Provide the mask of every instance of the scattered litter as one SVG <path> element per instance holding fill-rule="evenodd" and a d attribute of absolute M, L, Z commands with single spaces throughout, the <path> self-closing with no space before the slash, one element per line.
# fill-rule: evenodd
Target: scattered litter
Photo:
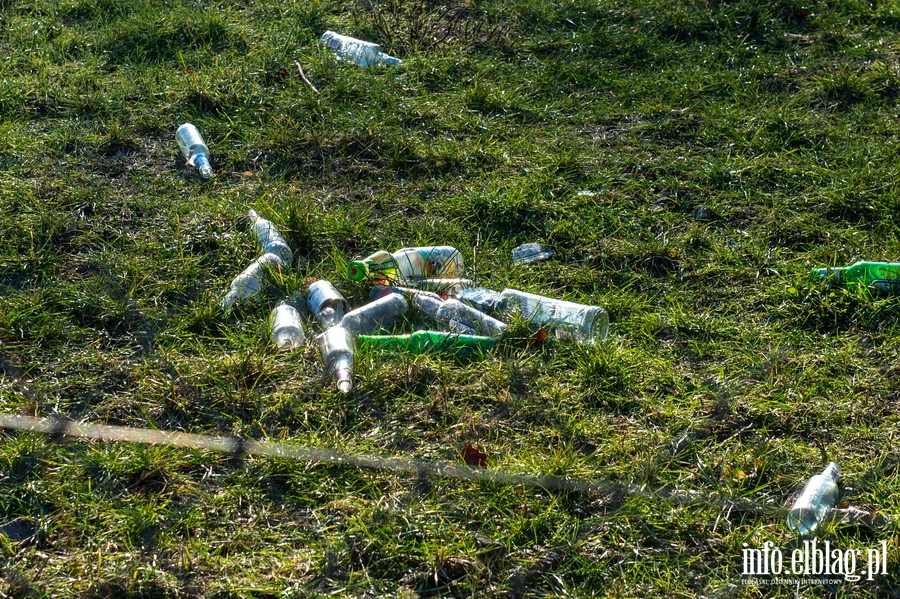
<path fill-rule="evenodd" d="M 811 477 L 789 511 L 786 522 L 788 530 L 803 535 L 813 532 L 821 524 L 828 512 L 836 503 L 838 492 L 837 480 L 840 474 L 840 467 L 835 463 L 831 461 L 821 474 Z"/>
<path fill-rule="evenodd" d="M 344 315 L 349 309 L 349 304 L 343 296 L 329 281 L 319 280 L 309 284 L 307 291 L 307 300 L 310 311 L 324 330 L 339 324 Z"/>
<path fill-rule="evenodd" d="M 209 158 L 209 151 L 202 137 L 196 127 L 189 122 L 180 126 L 176 131 L 176 140 L 183 155 L 188 164 L 197 167 L 202 177 L 206 179 L 212 177 L 213 173 Z"/>
<path fill-rule="evenodd" d="M 304 346 L 306 342 L 306 337 L 302 325 L 302 318 L 300 313 L 289 301 L 284 300 L 270 313 L 270 324 L 272 331 L 272 343 L 280 350 L 294 351 Z"/>
<path fill-rule="evenodd" d="M 548 247 L 538 243 L 525 243 L 512 250 L 511 255 L 514 262 L 520 264 L 528 264 L 544 260 L 553 255 L 553 251 Z"/>
<path fill-rule="evenodd" d="M 696 209 L 694 213 L 694 217 L 695 221 L 700 222 L 704 222 L 713 220 L 716 218 L 716 214 L 708 206 L 704 205 Z"/>
<path fill-rule="evenodd" d="M 510 317 L 517 313 L 534 326 L 545 328 L 559 340 L 573 340 L 579 343 L 596 344 L 604 339 L 608 331 L 608 313 L 603 307 L 591 306 L 549 298 L 513 289 L 506 289 L 500 293 L 494 311 L 502 316 Z"/>
<path fill-rule="evenodd" d="M 469 444 L 467 444 L 463 450 L 462 455 L 464 462 L 468 465 L 476 467 L 484 468 L 488 467 L 486 460 L 486 454 Z"/>
<path fill-rule="evenodd" d="M 248 299 L 259 293 L 267 284 L 267 276 L 274 271 L 280 271 L 285 265 L 282 259 L 276 254 L 268 253 L 259 257 L 253 262 L 231 282 L 230 289 L 226 296 L 221 300 L 220 305 L 223 310 L 228 311 L 234 303 Z"/>
<path fill-rule="evenodd" d="M 429 293 L 419 293 L 412 297 L 413 305 L 418 309 L 436 321 L 447 326 L 453 331 L 464 334 L 471 335 L 482 334 L 493 337 L 499 337 L 507 329 L 506 324 L 496 319 L 454 299 L 443 300 Z"/>
<path fill-rule="evenodd" d="M 360 335 L 357 340 L 361 346 L 371 346 L 389 350 L 403 349 L 415 353 L 450 353 L 463 355 L 468 354 L 477 349 L 484 351 L 492 349 L 496 343 L 495 338 L 482 336 L 466 335 L 445 331 L 434 331 L 426 330 L 404 335 Z"/>
<path fill-rule="evenodd" d="M 600 191 L 584 190 L 579 190 L 576 195 L 580 197 L 591 197 L 595 196 L 600 195 Z"/>
<path fill-rule="evenodd" d="M 818 268 L 812 270 L 812 275 L 816 278 L 825 280 L 830 283 L 837 284 L 855 283 L 871 287 L 878 291 L 890 293 L 900 293 L 900 263 L 874 262 L 859 261 L 848 267 Z"/>
<path fill-rule="evenodd" d="M 500 295 L 499 292 L 482 287 L 477 287 L 464 290 L 459 294 L 458 299 L 488 314 L 493 313 Z"/>
<path fill-rule="evenodd" d="M 436 278 L 453 278 L 462 273 L 464 267 L 462 257 L 458 250 L 450 246 L 435 246 L 433 247 L 420 247 L 404 248 L 392 253 L 382 250 L 378 251 L 363 259 L 350 262 L 348 266 L 348 277 L 355 282 L 369 277 L 376 281 L 405 283 L 416 280 Z"/>
<path fill-rule="evenodd" d="M 318 346 L 324 362 L 326 370 L 333 377 L 340 392 L 345 394 L 350 392 L 352 388 L 352 368 L 354 352 L 354 342 L 352 333 L 340 325 L 326 329 L 318 338 Z"/>
<path fill-rule="evenodd" d="M 354 63 L 364 67 L 372 66 L 376 64 L 397 65 L 402 64 L 402 60 L 383 53 L 379 45 L 336 33 L 331 31 L 327 31 L 319 38 L 319 43 L 333 52 L 341 60 Z"/>
<path fill-rule="evenodd" d="M 370 334 L 382 329 L 388 329 L 408 311 L 408 303 L 402 294 L 392 293 L 388 295 L 346 313 L 340 321 L 340 325 L 354 334 Z"/>
<path fill-rule="evenodd" d="M 251 228 L 256 236 L 259 249 L 264 253 L 273 253 L 277 255 L 281 258 L 285 265 L 291 265 L 293 261 L 293 254 L 289 246 L 281 235 L 277 230 L 272 222 L 259 216 L 252 208 L 248 213 Z"/>

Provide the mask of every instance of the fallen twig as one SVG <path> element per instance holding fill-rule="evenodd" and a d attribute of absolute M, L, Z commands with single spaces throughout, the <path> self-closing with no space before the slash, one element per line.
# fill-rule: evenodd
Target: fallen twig
<path fill-rule="evenodd" d="M 299 73 L 304 82 L 317 94 L 319 93 L 318 89 L 312 84 L 306 76 L 299 61 L 294 61 L 299 71 Z"/>

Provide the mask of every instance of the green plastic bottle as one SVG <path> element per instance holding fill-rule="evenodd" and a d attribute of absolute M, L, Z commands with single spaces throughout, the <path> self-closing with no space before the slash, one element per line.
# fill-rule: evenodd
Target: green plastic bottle
<path fill-rule="evenodd" d="M 819 279 L 825 279 L 837 284 L 856 283 L 873 287 L 877 290 L 892 293 L 900 292 L 900 263 L 872 262 L 859 261 L 848 267 L 841 267 L 813 269 L 812 274 Z"/>
<path fill-rule="evenodd" d="M 368 345 L 390 350 L 403 349 L 416 353 L 441 352 L 467 354 L 477 349 L 488 350 L 495 346 L 496 340 L 491 337 L 471 335 L 465 335 L 443 331 L 417 331 L 406 335 L 360 335 L 357 339 L 358 345 L 363 346 Z"/>

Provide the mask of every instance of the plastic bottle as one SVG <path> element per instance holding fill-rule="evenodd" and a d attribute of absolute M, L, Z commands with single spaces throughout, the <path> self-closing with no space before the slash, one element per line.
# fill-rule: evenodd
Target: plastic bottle
<path fill-rule="evenodd" d="M 472 284 L 471 280 L 462 278 L 431 278 L 427 279 L 412 279 L 407 282 L 411 287 L 416 289 L 434 292 L 438 294 L 442 297 L 457 297 L 465 290 L 471 288 Z"/>
<path fill-rule="evenodd" d="M 823 279 L 827 279 L 831 282 L 839 284 L 850 283 L 857 283 L 867 286 L 872 286 L 878 290 L 890 293 L 900 292 L 900 263 L 874 262 L 859 261 L 848 267 L 820 268 L 812 270 L 813 276 Z"/>
<path fill-rule="evenodd" d="M 467 335 L 462 335 L 444 331 L 418 331 L 407 335 L 389 335 L 381 336 L 359 335 L 358 342 L 362 345 L 367 345 L 390 350 L 404 349 L 414 353 L 437 352 L 443 352 L 465 354 L 471 353 L 477 349 L 488 350 L 495 346 L 496 340 L 491 337 Z"/>
<path fill-rule="evenodd" d="M 838 493 L 837 481 L 840 474 L 839 465 L 831 461 L 821 474 L 813 476 L 808 482 L 788 513 L 786 523 L 789 530 L 802 535 L 810 533 L 822 523 L 830 508 L 836 504 Z"/>
<path fill-rule="evenodd" d="M 284 239 L 276 229 L 272 222 L 259 216 L 257 212 L 251 209 L 248 213 L 251 228 L 256 236 L 258 242 L 258 246 L 263 253 L 273 253 L 281 257 L 286 265 L 292 265 L 293 257 L 292 251 Z"/>
<path fill-rule="evenodd" d="M 463 290 L 458 295 L 459 300 L 469 305 L 473 306 L 479 310 L 488 314 L 492 314 L 500 297 L 500 292 L 482 287 L 477 287 Z"/>
<path fill-rule="evenodd" d="M 311 313 L 316 317 L 323 329 L 327 329 L 338 324 L 349 309 L 349 305 L 342 295 L 330 282 L 323 280 L 318 280 L 309 285 L 307 292 L 308 305 Z"/>
<path fill-rule="evenodd" d="M 388 328 L 402 316 L 408 309 L 408 304 L 403 295 L 393 293 L 346 313 L 340 321 L 340 325 L 354 334 L 369 334 L 383 328 Z"/>
<path fill-rule="evenodd" d="M 455 278 L 463 271 L 463 260 L 458 250 L 449 246 L 436 246 L 434 247 L 422 247 L 404 248 L 392 253 L 381 250 L 361 260 L 350 262 L 348 269 L 348 275 L 351 280 L 358 281 L 370 276 L 377 281 L 406 283 L 417 279 L 440 278 Z"/>
<path fill-rule="evenodd" d="M 366 67 L 377 64 L 398 65 L 402 64 L 402 60 L 383 53 L 379 45 L 371 42 L 364 41 L 327 30 L 319 39 L 320 44 L 335 53 L 339 59 Z"/>
<path fill-rule="evenodd" d="M 220 303 L 222 309 L 228 311 L 235 302 L 248 299 L 261 291 L 266 285 L 266 275 L 273 270 L 279 270 L 285 265 L 280 257 L 274 254 L 268 253 L 259 257 L 255 260 L 231 282 L 230 289 Z"/>
<path fill-rule="evenodd" d="M 354 351 L 354 343 L 352 334 L 346 329 L 340 326 L 334 326 L 324 331 L 318 338 L 319 347 L 326 369 L 333 377 L 339 390 L 343 393 L 349 393 L 352 388 L 352 367 Z"/>
<path fill-rule="evenodd" d="M 545 297 L 512 289 L 504 289 L 498 299 L 495 312 L 505 316 L 511 316 L 517 312 L 534 325 L 550 329 L 557 338 L 563 340 L 571 339 L 579 343 L 596 344 L 606 337 L 608 329 L 608 313 L 601 307 L 584 305 Z"/>
<path fill-rule="evenodd" d="M 520 264 L 528 264 L 546 259 L 553 255 L 553 250 L 539 243 L 527 243 L 517 247 L 511 251 L 511 256 L 514 262 Z"/>
<path fill-rule="evenodd" d="M 448 307 L 445 301 L 435 294 L 430 292 L 420 292 L 412 295 L 411 300 L 413 305 L 419 310 L 434 320 L 443 324 L 449 328 L 454 332 L 466 335 L 476 335 L 476 329 L 462 320 L 461 315 L 451 306 Z"/>
<path fill-rule="evenodd" d="M 209 151 L 202 137 L 196 127 L 189 123 L 181 125 L 176 131 L 176 140 L 181 151 L 186 161 L 191 165 L 197 167 L 202 177 L 208 179 L 214 174 L 209 159 Z"/>
<path fill-rule="evenodd" d="M 302 325 L 302 318 L 300 313 L 289 301 L 283 301 L 274 308 L 270 315 L 270 326 L 272 330 L 271 338 L 273 343 L 278 349 L 292 351 L 300 348 L 306 343 L 306 337 Z"/>

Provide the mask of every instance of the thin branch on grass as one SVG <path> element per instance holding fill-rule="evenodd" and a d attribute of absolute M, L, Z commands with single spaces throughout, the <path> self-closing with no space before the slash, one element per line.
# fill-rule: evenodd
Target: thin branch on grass
<path fill-rule="evenodd" d="M 295 60 L 295 63 L 299 71 L 299 73 L 304 82 L 317 94 L 319 94 L 318 90 L 309 80 L 306 76 L 299 62 Z"/>

